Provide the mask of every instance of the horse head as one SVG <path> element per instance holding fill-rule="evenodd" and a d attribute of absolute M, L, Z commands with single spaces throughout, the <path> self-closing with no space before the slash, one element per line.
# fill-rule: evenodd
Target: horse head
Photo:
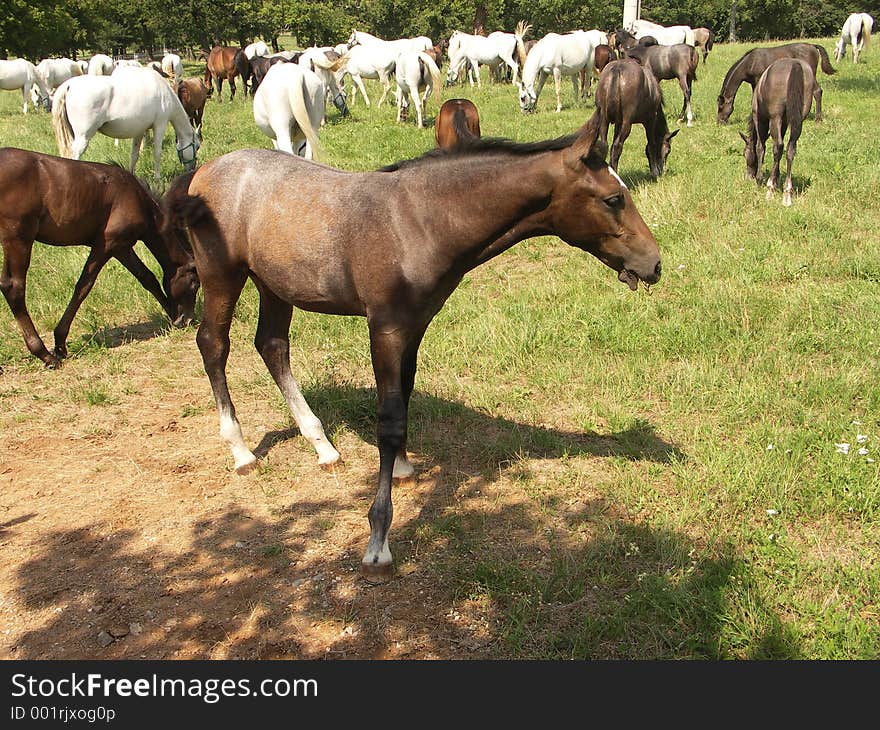
<path fill-rule="evenodd" d="M 354 46 L 359 44 L 359 39 L 358 41 L 357 35 L 358 31 L 354 28 L 348 40 L 347 44 L 349 49 L 353 48 Z"/>
<path fill-rule="evenodd" d="M 187 171 L 194 170 L 196 165 L 196 157 L 201 145 L 200 134 L 198 130 L 188 126 L 192 131 L 192 138 L 188 143 L 178 135 L 177 140 L 177 155 L 179 160 Z"/>
<path fill-rule="evenodd" d="M 537 95 L 533 87 L 527 87 L 522 83 L 518 81 L 517 84 L 519 96 L 519 102 L 521 110 L 524 114 L 533 113 L 536 111 L 537 99 Z"/>
<path fill-rule="evenodd" d="M 717 122 L 720 124 L 726 124 L 731 116 L 734 106 L 734 98 L 723 94 L 720 94 L 717 99 Z"/>
<path fill-rule="evenodd" d="M 598 137 L 599 117 L 595 114 L 581 129 L 579 137 L 563 152 L 565 184 L 557 187 L 549 208 L 552 218 L 554 232 L 569 244 L 586 251 L 617 272 L 619 280 L 635 291 L 640 281 L 650 285 L 658 282 L 661 272 L 660 254 L 656 240 L 641 217 L 625 184 L 606 162 L 607 144 Z"/>
<path fill-rule="evenodd" d="M 671 150 L 671 139 L 678 134 L 679 130 L 677 129 L 672 132 L 668 132 L 665 122 L 661 124 L 655 124 L 654 133 L 649 139 L 646 145 L 645 151 L 652 177 L 656 179 L 665 172 L 667 158 Z M 659 116 L 664 113 L 661 111 Z"/>

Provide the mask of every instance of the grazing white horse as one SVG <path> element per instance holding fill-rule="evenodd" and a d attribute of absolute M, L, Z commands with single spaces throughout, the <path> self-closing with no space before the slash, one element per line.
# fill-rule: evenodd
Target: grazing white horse
<path fill-rule="evenodd" d="M 835 47 L 835 57 L 838 62 L 845 56 L 847 43 L 851 44 L 853 48 L 853 62 L 858 64 L 858 59 L 862 50 L 868 47 L 873 28 L 874 18 L 867 13 L 853 13 L 848 17 L 843 26 L 840 38 Z"/>
<path fill-rule="evenodd" d="M 496 31 L 484 37 L 465 33 L 455 30 L 450 37 L 448 53 L 449 57 L 449 65 L 446 79 L 447 83 L 456 83 L 465 65 L 468 64 L 468 78 L 471 86 L 474 86 L 474 74 L 478 86 L 481 86 L 479 65 L 486 65 L 494 68 L 504 63 L 512 70 L 513 84 L 517 83 L 520 69 L 524 66 L 526 58 L 524 39 L 530 29 L 529 25 L 521 21 L 513 34 Z"/>
<path fill-rule="evenodd" d="M 347 62 L 347 55 L 335 61 L 329 61 L 325 51 L 332 51 L 331 47 L 313 47 L 303 51 L 298 61 L 299 65 L 312 71 L 320 78 L 335 106 L 343 116 L 347 116 L 349 112 L 345 90 L 339 85 Z M 323 115 L 320 123 L 324 123 Z"/>
<path fill-rule="evenodd" d="M 36 66 L 36 72 L 43 81 L 45 86 L 49 89 L 50 95 L 63 82 L 72 77 L 82 75 L 82 70 L 79 63 L 68 58 L 59 58 L 55 59 L 43 59 Z"/>
<path fill-rule="evenodd" d="M 595 55 L 595 48 L 587 31 L 576 31 L 563 35 L 549 33 L 538 41 L 528 54 L 522 76 L 522 83 L 518 83 L 520 108 L 525 113 L 536 111 L 537 101 L 548 75 L 553 74 L 557 103 L 556 112 L 561 112 L 561 79 L 563 75 L 572 77 L 576 100 L 578 96 L 579 73 L 583 68 L 588 76 L 592 74 Z"/>
<path fill-rule="evenodd" d="M 113 62 L 114 67 L 112 72 L 115 73 L 118 69 L 130 67 L 143 68 L 142 64 L 135 59 L 119 59 Z"/>
<path fill-rule="evenodd" d="M 27 113 L 28 99 L 31 95 L 32 88 L 36 87 L 39 91 L 39 98 L 34 104 L 35 108 L 40 104 L 48 111 L 50 102 L 50 92 L 33 64 L 25 59 L 16 59 L 12 60 L 0 60 L 0 90 L 12 90 L 21 89 L 23 104 L 23 113 Z"/>
<path fill-rule="evenodd" d="M 398 53 L 407 51 L 416 52 L 429 50 L 433 47 L 433 43 L 430 38 L 423 36 L 412 38 L 405 38 L 388 41 L 362 31 L 353 30 L 348 42 L 348 47 L 352 48 L 357 45 L 366 46 L 380 44 L 386 44 L 392 47 Z"/>
<path fill-rule="evenodd" d="M 114 71 L 114 63 L 112 58 L 104 54 L 95 54 L 90 59 L 88 63 L 88 75 L 97 76 L 109 76 Z"/>
<path fill-rule="evenodd" d="M 693 29 L 689 26 L 683 25 L 679 25 L 666 27 L 646 20 L 639 19 L 633 22 L 629 29 L 637 39 L 648 35 L 654 37 L 660 45 L 674 45 L 684 43 L 695 47 L 695 41 Z"/>
<path fill-rule="evenodd" d="M 148 129 L 153 129 L 154 161 L 155 179 L 160 179 L 161 147 L 167 124 L 171 124 L 176 133 L 178 158 L 187 170 L 195 168 L 196 155 L 201 143 L 198 133 L 194 130 L 178 97 L 164 79 L 150 69 L 143 68 L 121 67 L 108 77 L 81 76 L 72 78 L 62 84 L 56 92 L 52 107 L 53 127 L 60 155 L 79 160 L 97 131 L 114 138 L 132 138 L 130 172 L 134 171 L 140 152 L 140 145 Z"/>
<path fill-rule="evenodd" d="M 370 107 L 370 100 L 363 83 L 363 78 L 378 79 L 383 87 L 383 91 L 376 105 L 381 106 L 391 88 L 390 78 L 394 71 L 396 59 L 398 54 L 395 49 L 384 44 L 372 44 L 370 45 L 354 45 L 346 56 L 347 60 L 344 72 L 350 75 L 353 82 L 351 94 L 351 100 L 353 105 L 359 88 L 363 96 L 367 107 Z"/>
<path fill-rule="evenodd" d="M 422 106 L 429 93 L 433 91 L 435 99 L 439 105 L 441 80 L 440 71 L 433 59 L 424 52 L 404 52 L 399 55 L 396 62 L 396 78 L 398 90 L 397 113 L 397 122 L 401 121 L 403 114 L 403 110 L 410 106 L 406 98 L 408 94 L 416 110 L 418 128 L 424 128 Z M 424 89 L 424 100 L 419 94 Z"/>
<path fill-rule="evenodd" d="M 178 54 L 168 53 L 163 56 L 161 63 L 161 68 L 164 74 L 173 80 L 173 86 L 179 84 L 183 77 L 183 68 L 181 59 Z"/>
<path fill-rule="evenodd" d="M 289 63 L 277 63 L 270 68 L 253 97 L 253 112 L 255 121 L 260 130 L 272 139 L 275 149 L 293 154 L 296 142 L 296 154 L 310 160 L 321 154 L 317 132 L 325 113 L 326 88 L 320 78 L 307 67 Z"/>
<path fill-rule="evenodd" d="M 264 41 L 256 41 L 244 47 L 243 51 L 247 59 L 250 60 L 256 56 L 269 56 L 269 49 L 267 45 Z"/>

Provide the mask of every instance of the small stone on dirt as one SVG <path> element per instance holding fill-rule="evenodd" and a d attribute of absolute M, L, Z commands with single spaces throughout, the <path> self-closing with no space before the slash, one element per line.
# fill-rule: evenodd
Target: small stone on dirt
<path fill-rule="evenodd" d="M 299 578 L 301 579 L 295 579 L 292 583 L 292 587 L 297 588 L 307 582 L 307 580 L 305 579 Z"/>
<path fill-rule="evenodd" d="M 97 639 L 99 644 L 103 647 L 107 647 L 114 642 L 114 638 L 109 633 L 105 631 L 101 631 L 98 635 Z"/>
<path fill-rule="evenodd" d="M 132 635 L 140 635 L 142 632 L 142 624 L 135 622 L 129 625 L 129 630 Z"/>
<path fill-rule="evenodd" d="M 117 639 L 125 637 L 129 634 L 129 628 L 123 625 L 113 626 L 115 627 L 110 628 L 109 632 L 111 636 Z"/>

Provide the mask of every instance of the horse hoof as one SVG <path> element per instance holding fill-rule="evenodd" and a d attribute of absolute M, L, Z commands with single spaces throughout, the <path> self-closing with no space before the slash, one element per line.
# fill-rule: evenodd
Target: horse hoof
<path fill-rule="evenodd" d="M 68 357 L 68 351 L 65 345 L 56 345 L 53 349 L 52 353 L 56 359 L 60 360 Z"/>
<path fill-rule="evenodd" d="M 392 477 L 393 484 L 399 487 L 406 487 L 408 488 L 416 486 L 418 480 L 415 473 L 397 477 Z"/>
<path fill-rule="evenodd" d="M 245 476 L 251 473 L 255 468 L 257 463 L 255 458 L 251 461 L 249 461 L 236 465 L 235 468 L 236 473 L 241 476 Z"/>
<path fill-rule="evenodd" d="M 393 578 L 394 572 L 394 567 L 393 562 L 384 564 L 361 563 L 361 574 L 365 581 L 371 584 L 381 584 L 389 582 Z"/>
<path fill-rule="evenodd" d="M 48 354 L 47 357 L 43 358 L 46 367 L 50 369 L 59 369 L 62 365 L 62 360 L 54 355 L 52 354 Z"/>
<path fill-rule="evenodd" d="M 344 469 L 344 461 L 340 458 L 334 462 L 320 463 L 319 461 L 319 467 L 324 471 L 331 474 L 336 474 Z"/>

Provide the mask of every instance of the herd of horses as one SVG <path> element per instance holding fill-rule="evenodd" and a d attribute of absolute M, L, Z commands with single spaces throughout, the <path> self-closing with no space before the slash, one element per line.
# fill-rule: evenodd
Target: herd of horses
<path fill-rule="evenodd" d="M 476 44 L 457 32 L 443 48 L 422 37 L 388 42 L 358 31 L 339 47 L 269 55 L 266 44 L 206 51 L 205 78 L 183 79 L 172 60 L 152 70 L 122 66 L 104 74 L 104 58 L 63 80 L 18 63 L 15 68 L 43 105 L 52 93 L 52 122 L 62 157 L 11 148 L 0 149 L 0 231 L 4 255 L 0 286 L 31 353 L 50 367 L 60 366 L 73 318 L 106 262 L 115 257 L 156 299 L 176 327 L 191 322 L 199 287 L 205 303 L 196 339 L 218 408 L 221 435 L 231 451 L 237 473 L 249 473 L 257 459 L 245 443 L 226 381 L 232 314 L 248 278 L 255 284 L 260 300 L 255 346 L 323 468 L 333 469 L 341 459 L 290 373 L 289 332 L 293 309 L 366 317 L 378 396 L 379 489 L 369 511 L 370 535 L 361 570 L 367 581 L 385 582 L 394 572 L 388 537 L 392 520 L 391 483 L 414 474 L 407 456 L 407 413 L 415 378 L 419 346 L 427 327 L 468 272 L 529 237 L 552 235 L 595 256 L 632 290 L 657 283 L 662 270 L 658 246 L 616 170 L 632 124 L 644 125 L 651 177 L 662 175 L 677 130 L 669 131 L 659 83 L 664 79 L 677 79 L 685 96 L 679 121 L 693 122 L 689 99 L 699 60 L 694 29 L 645 24 L 607 34 L 591 31 L 548 35 L 527 48 L 528 25 L 521 23 L 513 34 L 494 33 Z M 354 173 L 314 164 L 328 95 L 344 115 L 348 110 L 341 79 L 344 72 L 398 82 L 398 119 L 411 104 L 422 127 L 422 105 L 430 92 L 439 93 L 444 49 L 449 59 L 448 84 L 487 63 L 509 70 L 524 112 L 533 111 L 545 78 L 568 75 L 577 88 L 579 73 L 598 71 L 594 114 L 574 134 L 541 142 L 519 143 L 481 136 L 479 111 L 470 99 L 444 101 L 435 121 L 436 150 L 371 172 Z M 718 123 L 728 121 L 738 88 L 746 81 L 753 89 L 744 153 L 748 175 L 759 181 L 768 137 L 772 136 L 774 161 L 767 196 L 778 186 L 785 134 L 789 134 L 783 204 L 791 205 L 791 169 L 801 129 L 815 98 L 817 122 L 821 120 L 821 90 L 816 81 L 817 68 L 834 74 L 825 49 L 807 42 L 744 53 L 727 71 L 718 100 Z M 40 337 L 26 307 L 26 277 L 34 241 L 57 246 L 88 245 L 91 249 L 68 306 L 56 327 L 51 352 Z M 242 148 L 195 167 L 205 100 L 213 90 L 218 103 L 225 79 L 234 98 L 237 76 L 252 97 L 255 122 L 281 152 Z M 176 132 L 178 156 L 185 169 L 161 198 L 122 167 L 79 160 L 95 132 L 132 139 L 132 171 L 146 130 L 153 128 L 157 178 L 162 136 L 169 123 Z M 869 40 L 872 23 L 863 19 L 847 23 L 836 51 L 839 59 L 849 42 L 855 61 Z M 161 284 L 133 250 L 142 240 L 162 268 Z M 701 36 L 704 64 L 713 39 Z M 296 211 L 296 226 L 278 211 Z M 13 73 L 4 64 L 0 60 L 0 80 Z M 431 199 L 430 210 L 412 203 Z M 615 130 L 609 156 L 608 131 Z M 566 61 L 554 66 L 557 51 Z"/>

